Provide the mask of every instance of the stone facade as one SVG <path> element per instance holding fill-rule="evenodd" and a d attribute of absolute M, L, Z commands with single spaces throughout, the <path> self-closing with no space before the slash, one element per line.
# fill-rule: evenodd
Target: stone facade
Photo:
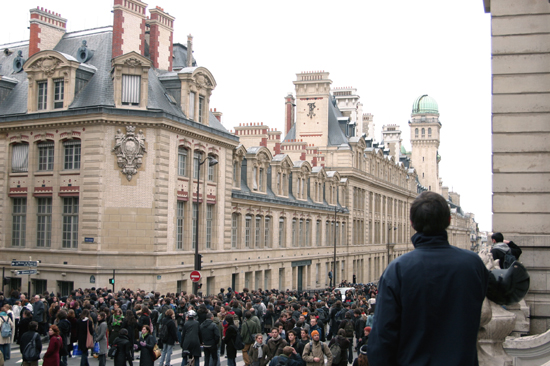
<path fill-rule="evenodd" d="M 492 37 L 492 115 L 493 231 L 503 233 L 505 238 L 518 244 L 523 250 L 521 260 L 531 274 L 531 287 L 526 299 L 531 315 L 531 334 L 542 333 L 550 328 L 550 283 L 548 277 L 550 273 L 548 250 L 550 246 L 550 143 L 550 39 L 548 35 L 550 28 L 550 3 L 542 0 L 517 2 L 509 0 L 484 0 L 485 10 L 491 13 Z"/>

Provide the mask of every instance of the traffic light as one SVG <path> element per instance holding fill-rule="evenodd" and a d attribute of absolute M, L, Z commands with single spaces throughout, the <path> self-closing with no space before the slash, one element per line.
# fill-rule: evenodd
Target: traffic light
<path fill-rule="evenodd" d="M 202 287 L 202 283 L 200 283 L 197 285 L 198 289 L 201 289 Z"/>
<path fill-rule="evenodd" d="M 202 261 L 203 255 L 201 254 L 197 254 L 196 261 L 196 267 L 195 269 L 200 271 L 202 268 Z"/>
<path fill-rule="evenodd" d="M 109 284 L 114 285 L 115 283 L 115 279 L 114 278 L 110 278 L 109 280 Z"/>

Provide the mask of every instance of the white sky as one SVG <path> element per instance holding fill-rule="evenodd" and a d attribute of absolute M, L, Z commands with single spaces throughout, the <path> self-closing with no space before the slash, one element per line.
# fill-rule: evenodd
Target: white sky
<path fill-rule="evenodd" d="M 382 125 L 393 123 L 401 126 L 404 145 L 410 150 L 408 123 L 413 101 L 422 94 L 428 94 L 438 101 L 441 121 L 440 172 L 444 185 L 461 194 L 461 205 L 465 211 L 474 213 L 481 230 L 491 230 L 491 70 L 490 15 L 484 13 L 482 0 L 455 2 L 436 0 L 417 0 L 375 1 L 371 0 L 325 1 L 280 0 L 275 2 L 211 0 L 205 1 L 158 0 L 149 2 L 149 8 L 159 6 L 176 18 L 174 41 L 185 44 L 188 33 L 194 36 L 194 54 L 199 65 L 207 67 L 213 74 L 218 84 L 211 99 L 211 107 L 223 112 L 222 122 L 229 130 L 240 123 L 261 122 L 284 132 L 284 96 L 295 88 L 292 83 L 298 72 L 321 70 L 330 72 L 333 87 L 352 86 L 356 88 L 364 106 L 363 110 L 374 115 L 378 141 Z M 29 9 L 38 6 L 51 10 L 68 19 L 68 32 L 111 25 L 113 0 L 79 1 L 57 0 L 23 0 L 9 3 L 9 16 L 3 16 L 0 44 L 29 39 Z"/>

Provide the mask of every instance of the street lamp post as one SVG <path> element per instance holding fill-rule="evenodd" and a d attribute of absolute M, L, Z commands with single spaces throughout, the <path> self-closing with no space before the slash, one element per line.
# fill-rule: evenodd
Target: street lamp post
<path fill-rule="evenodd" d="M 337 209 L 337 205 L 335 205 L 334 218 L 334 249 L 333 268 L 333 284 L 335 288 L 337 286 L 336 263 L 337 245 L 336 228 L 337 212 L 341 211 Z M 341 212 L 345 212 L 342 209 Z"/>
<path fill-rule="evenodd" d="M 197 169 L 197 187 L 196 198 L 197 212 L 195 226 L 195 233 L 196 237 L 195 244 L 195 253 L 194 270 L 199 271 L 201 270 L 201 261 L 199 253 L 199 212 L 200 214 L 199 205 L 199 198 L 200 176 L 200 168 L 207 160 L 209 161 L 208 166 L 213 166 L 219 163 L 214 157 L 208 156 L 201 162 L 199 156 L 199 163 Z M 193 292 L 196 296 L 198 293 L 198 282 L 193 282 Z"/>

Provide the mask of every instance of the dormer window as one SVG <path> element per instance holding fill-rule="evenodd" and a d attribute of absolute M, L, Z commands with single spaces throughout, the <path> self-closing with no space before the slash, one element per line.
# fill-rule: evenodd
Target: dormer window
<path fill-rule="evenodd" d="M 46 110 L 47 108 L 47 81 L 41 81 L 37 83 L 38 91 L 37 111 L 38 110 Z"/>
<path fill-rule="evenodd" d="M 194 92 L 190 92 L 189 97 L 189 118 L 193 120 L 194 120 L 195 116 L 195 101 L 196 93 Z"/>
<path fill-rule="evenodd" d="M 58 109 L 63 108 L 64 102 L 64 79 L 55 79 L 54 81 L 53 79 L 54 85 L 54 109 Z"/>
<path fill-rule="evenodd" d="M 198 117 L 198 121 L 199 123 L 203 123 L 204 117 L 204 97 L 200 96 L 199 99 L 199 104 Z"/>
<path fill-rule="evenodd" d="M 121 104 L 126 105 L 139 106 L 140 104 L 141 76 L 137 75 L 130 75 L 122 74 L 122 87 Z"/>

